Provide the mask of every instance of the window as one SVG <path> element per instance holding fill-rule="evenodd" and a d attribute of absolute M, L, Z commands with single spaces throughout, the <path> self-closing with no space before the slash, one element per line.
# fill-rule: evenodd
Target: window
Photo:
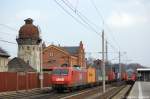
<path fill-rule="evenodd" d="M 57 75 L 61 74 L 61 70 L 59 69 L 54 69 L 52 72 L 52 74 L 59 74 Z"/>
<path fill-rule="evenodd" d="M 62 69 L 61 72 L 61 74 L 67 75 L 68 74 L 68 70 L 66 69 Z"/>
<path fill-rule="evenodd" d="M 65 63 L 61 65 L 61 67 L 65 67 L 70 66 L 66 63 Z"/>
<path fill-rule="evenodd" d="M 50 60 L 47 62 L 51 63 L 55 63 L 57 61 L 55 60 Z"/>
<path fill-rule="evenodd" d="M 49 54 L 50 57 L 54 56 L 54 54 L 55 53 L 51 52 Z"/>
<path fill-rule="evenodd" d="M 69 71 L 67 70 L 69 69 L 54 69 L 52 72 L 52 74 L 61 75 L 67 75 Z"/>

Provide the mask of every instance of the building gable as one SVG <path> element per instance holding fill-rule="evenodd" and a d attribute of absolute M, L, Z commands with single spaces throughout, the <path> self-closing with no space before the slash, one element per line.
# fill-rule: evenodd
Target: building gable
<path fill-rule="evenodd" d="M 14 58 L 8 62 L 8 71 L 11 72 L 36 72 L 36 70 L 30 66 L 30 65 L 20 58 L 16 57 Z"/>
<path fill-rule="evenodd" d="M 67 55 L 71 55 L 69 53 L 61 48 L 54 45 L 51 45 L 47 47 L 42 51 L 44 52 L 50 49 L 51 48 L 53 48 Z"/>
<path fill-rule="evenodd" d="M 69 53 L 58 47 L 53 45 L 51 45 L 49 46 L 43 50 L 43 68 L 45 69 L 46 68 L 50 68 L 52 66 L 61 66 L 63 64 L 69 64 L 69 57 L 71 57 L 71 55 Z"/>
<path fill-rule="evenodd" d="M 66 46 L 64 47 L 60 46 L 50 45 L 47 47 L 43 49 L 43 67 L 44 69 L 48 69 L 52 66 L 62 66 L 64 64 L 68 64 L 68 66 L 72 66 L 76 65 L 81 66 L 85 66 L 85 59 L 84 54 L 85 56 L 83 45 L 81 42 L 79 46 Z"/>

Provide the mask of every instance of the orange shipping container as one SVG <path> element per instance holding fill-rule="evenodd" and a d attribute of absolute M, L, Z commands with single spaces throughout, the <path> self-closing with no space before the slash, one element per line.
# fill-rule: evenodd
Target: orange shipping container
<path fill-rule="evenodd" d="M 96 74 L 95 70 L 96 72 L 95 68 L 89 67 L 87 70 L 87 83 L 92 83 L 96 82 L 96 75 L 95 72 Z"/>

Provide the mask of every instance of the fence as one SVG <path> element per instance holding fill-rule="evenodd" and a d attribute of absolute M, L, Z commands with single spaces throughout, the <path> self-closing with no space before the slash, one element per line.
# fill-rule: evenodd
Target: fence
<path fill-rule="evenodd" d="M 39 74 L 34 72 L 34 73 L 17 72 L 0 72 L 0 92 L 11 91 L 25 90 L 37 88 L 40 88 L 40 85 Z M 51 85 L 51 75 L 47 73 L 44 73 L 43 76 L 43 87 L 47 87 Z"/>

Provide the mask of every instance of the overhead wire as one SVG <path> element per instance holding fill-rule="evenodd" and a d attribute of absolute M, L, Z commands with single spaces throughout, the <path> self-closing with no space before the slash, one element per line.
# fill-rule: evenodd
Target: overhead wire
<path fill-rule="evenodd" d="M 2 32 L 0 30 L 0 34 L 3 34 L 10 35 L 10 33 Z M 16 34 L 11 34 L 14 35 Z"/>
<path fill-rule="evenodd" d="M 6 28 L 16 32 L 18 30 L 5 24 L 0 24 L 0 26 L 2 26 Z M 8 43 L 11 44 L 15 44 L 16 46 L 17 43 L 12 42 L 5 40 L 4 40 L 0 38 L 0 42 Z M 0 33 L 3 34 L 1 33 L 9 35 L 11 33 L 1 32 Z"/>
<path fill-rule="evenodd" d="M 65 1 L 68 1 L 66 2 L 71 3 L 67 0 L 63 1 L 65 0 L 62 0 L 65 5 L 69 7 L 67 8 L 70 8 L 74 13 L 78 15 L 79 19 L 80 17 L 82 21 L 83 20 L 84 22 L 89 25 L 89 23 L 88 23 L 89 21 L 89 19 L 83 15 L 82 14 L 82 13 L 75 9 L 74 9 L 72 5 L 70 3 L 70 7 Z M 87 19 L 85 20 L 82 19 L 81 15 L 82 15 L 84 19 Z M 96 34 L 101 35 L 97 33 L 97 30 L 96 32 L 94 31 Z M 86 22 L 84 21 L 88 21 L 88 22 Z M 104 24 L 104 19 L 103 22 Z M 112 45 L 111 44 L 111 46 L 112 46 Z M 113 48 L 114 48 L 114 47 L 113 46 Z"/>
<path fill-rule="evenodd" d="M 89 27 L 87 27 L 85 23 L 81 22 L 79 19 L 74 16 L 68 11 L 56 0 L 54 0 L 56 4 L 60 7 L 70 16 L 77 22 L 83 26 L 87 29 L 89 30 L 93 30 L 94 29 L 89 29 Z"/>
<path fill-rule="evenodd" d="M 112 35 L 111 36 L 114 41 L 117 45 L 119 50 L 120 50 L 120 46 L 116 40 L 113 34 L 113 32 L 109 27 L 107 23 L 106 24 L 103 16 L 99 10 L 94 2 L 94 0 L 90 0 L 91 3 L 95 9 L 97 13 L 101 18 L 103 21 L 103 25 L 104 23 L 107 28 L 111 33 L 108 33 Z M 109 42 L 109 44 L 110 44 L 110 43 Z M 111 46 L 112 48 L 112 45 Z M 113 48 L 114 48 L 114 47 L 113 46 Z M 116 49 L 116 48 L 115 47 L 115 49 Z"/>
<path fill-rule="evenodd" d="M 16 44 L 18 43 L 11 42 L 6 40 L 0 39 L 0 42 L 8 43 L 13 44 L 17 45 Z"/>
<path fill-rule="evenodd" d="M 64 0 L 61 0 L 67 7 L 70 8 L 74 13 L 77 14 L 78 16 L 84 23 L 87 24 L 90 28 L 92 28 L 92 30 L 97 34 L 100 35 L 95 29 L 93 29 L 93 27 L 91 27 L 91 25 L 88 22 L 90 22 L 91 23 L 90 20 L 86 17 L 84 15 L 81 15 L 81 12 L 78 11 L 77 9 L 74 9 L 74 7 L 72 6 L 72 4 L 67 0 L 64 1 Z M 116 48 L 112 44 L 108 43 L 112 48 L 116 50 Z M 57 0 L 54 1 L 58 4 L 59 4 L 59 6 L 61 6 L 62 9 L 62 5 L 61 4 L 57 2 Z M 101 15 L 101 18 L 103 18 L 103 16 L 99 13 L 99 15 Z M 95 6 L 96 9 L 97 9 L 98 12 L 98 8 Z M 67 10 L 63 7 L 64 10 Z M 104 23 L 104 19 L 103 19 L 103 23 Z M 67 1 L 68 3 L 64 2 Z M 69 14 L 71 14 L 73 16 L 70 12 Z M 70 5 L 67 4 L 69 3 Z M 82 17 L 84 17 L 82 18 Z M 87 22 L 87 21 L 89 21 Z"/>
<path fill-rule="evenodd" d="M 18 30 L 10 26 L 8 26 L 4 24 L 0 24 L 1 25 L 7 28 L 16 32 Z M 0 38 L 0 42 L 2 42 L 12 44 L 16 44 L 18 43 L 11 42 L 7 40 L 4 40 Z M 0 32 L 0 34 L 4 34 L 9 35 L 12 33 Z M 39 26 L 38 27 L 38 28 L 41 33 L 41 30 Z M 43 41 L 49 44 L 51 42 Z M 14 33 L 13 35 L 15 35 Z"/>
<path fill-rule="evenodd" d="M 79 4 L 79 0 L 76 0 L 75 10 L 76 8 L 76 11 Z"/>
<path fill-rule="evenodd" d="M 61 0 L 67 7 L 70 8 L 72 12 L 73 11 L 84 23 L 87 24 L 90 29 L 93 30 L 96 34 L 101 35 L 101 34 L 99 34 L 99 32 L 91 24 L 93 24 L 94 26 L 99 28 L 100 27 L 93 23 L 93 22 L 90 21 L 86 16 L 85 16 L 78 10 L 77 9 L 74 9 L 74 7 L 72 5 L 68 0 Z M 67 1 L 67 2 L 64 1 Z M 68 2 L 68 3 L 67 2 Z"/>
<path fill-rule="evenodd" d="M 103 22 L 103 26 L 105 24 L 103 16 L 100 12 L 96 5 L 95 6 L 94 0 L 90 0 L 91 3 L 94 7 L 96 11 L 101 18 Z"/>
<path fill-rule="evenodd" d="M 63 1 L 65 0 L 62 0 L 64 3 L 66 5 L 74 12 L 81 18 L 82 18 L 81 15 L 89 22 L 91 21 L 86 17 L 83 15 L 82 14 L 82 13 L 77 10 L 73 9 L 73 7 L 69 1 L 67 0 Z M 103 23 L 104 25 L 104 19 L 102 15 L 94 3 L 94 1 L 90 0 L 95 8 L 98 14 L 101 16 Z M 109 43 L 110 46 L 116 50 L 115 46 L 114 48 L 113 45 Z M 70 3 L 71 6 L 70 6 L 64 1 L 68 1 L 66 2 Z M 97 31 L 95 32 L 99 35 L 97 32 Z M 86 23 L 87 23 L 87 22 L 86 21 Z M 96 26 L 96 25 L 95 24 L 95 26 Z M 111 30 L 111 32 L 112 32 L 112 31 Z"/>
<path fill-rule="evenodd" d="M 74 13 L 78 15 L 78 16 L 82 21 L 82 22 L 77 18 L 74 16 L 68 11 L 56 0 L 54 0 L 63 10 L 75 20 L 79 23 L 83 25 L 83 26 L 88 29 L 91 28 L 89 29 L 93 31 L 97 34 L 100 35 L 98 31 L 97 33 L 97 29 L 96 31 L 95 28 L 92 28 L 94 27 L 89 24 L 95 24 L 93 23 L 89 20 L 89 19 L 76 9 L 73 8 L 72 5 L 68 5 L 64 0 L 62 0 L 65 5 L 71 9 Z M 8 26 L 9 25 L 1 24 L 0 25 L 10 29 L 14 31 L 18 31 L 17 30 L 13 28 Z M 14 44 L 12 42 L 1 40 L 1 41 L 9 43 L 10 43 Z M 95 5 L 95 7 L 97 10 L 98 12 L 98 9 Z M 66 0 L 66 1 L 70 3 L 68 0 Z M 93 25 L 97 27 L 99 26 L 95 25 Z M 101 18 L 103 18 L 102 15 Z M 102 19 L 103 21 L 105 20 L 103 19 Z M 88 24 L 88 28 L 87 26 Z"/>
<path fill-rule="evenodd" d="M 18 31 L 16 29 L 5 24 L 0 24 L 0 26 L 2 26 L 14 31 Z"/>

